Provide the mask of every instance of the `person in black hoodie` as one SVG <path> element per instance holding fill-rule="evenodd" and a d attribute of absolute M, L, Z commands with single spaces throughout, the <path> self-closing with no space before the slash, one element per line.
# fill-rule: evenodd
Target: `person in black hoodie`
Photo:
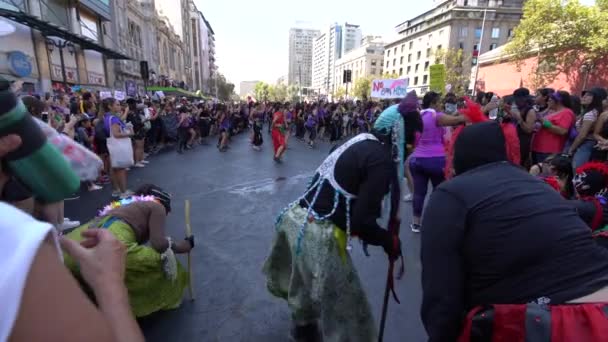
<path fill-rule="evenodd" d="M 530 335 L 541 330 L 547 336 L 564 336 L 559 341 L 588 341 L 605 340 L 608 327 L 608 318 L 602 311 L 608 302 L 608 251 L 595 244 L 588 228 L 571 205 L 545 183 L 527 173 L 508 159 L 506 142 L 502 127 L 497 122 L 484 122 L 465 127 L 455 140 L 453 160 L 454 178 L 441 184 L 430 197 L 422 222 L 421 250 L 423 299 L 421 317 L 431 342 L 444 341 L 517 340 L 538 341 Z M 526 321 L 537 322 L 536 330 L 526 328 Z M 566 305 L 566 303 L 595 303 Z M 512 325 L 504 324 L 510 318 Z"/>

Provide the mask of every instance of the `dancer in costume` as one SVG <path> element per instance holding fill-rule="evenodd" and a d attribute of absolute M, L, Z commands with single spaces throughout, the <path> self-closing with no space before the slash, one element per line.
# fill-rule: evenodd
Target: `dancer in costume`
<path fill-rule="evenodd" d="M 129 295 L 129 301 L 133 312 L 136 317 L 142 317 L 160 310 L 174 309 L 180 306 L 182 299 L 183 293 L 188 284 L 189 275 L 177 260 L 175 254 L 188 253 L 194 246 L 194 237 L 176 241 L 165 235 L 165 220 L 171 209 L 171 196 L 157 186 L 151 185 L 145 185 L 136 191 L 135 195 L 122 200 L 111 203 L 99 212 L 99 216 L 68 234 L 67 238 L 77 241 L 82 241 L 81 233 L 85 230 L 91 228 L 102 228 L 107 229 L 115 235 L 117 239 L 127 246 L 127 254 L 125 280 Z M 71 257 L 65 255 L 66 266 L 78 277 L 79 270 L 77 265 Z M 150 247 L 143 245 L 149 241 Z"/>
<path fill-rule="evenodd" d="M 274 161 L 278 163 L 282 161 L 282 157 L 285 152 L 286 148 L 285 142 L 286 128 L 285 116 L 283 112 L 283 106 L 279 104 L 277 106 L 277 110 L 274 114 L 272 120 L 272 138 L 274 149 Z"/>
<path fill-rule="evenodd" d="M 287 300 L 291 309 L 294 326 L 292 333 L 295 341 L 376 341 L 377 333 L 370 306 L 348 252 L 351 235 L 371 245 L 382 246 L 392 260 L 401 254 L 398 240 L 376 222 L 381 213 L 381 203 L 385 195 L 391 191 L 391 213 L 397 217 L 400 191 L 399 182 L 403 175 L 404 123 L 396 105 L 387 109 L 376 122 L 373 132 L 357 135 L 332 152 L 317 170 L 305 194 L 286 208 L 278 218 L 276 225 L 277 232 L 271 252 L 264 266 L 269 291 L 276 296 Z"/>
<path fill-rule="evenodd" d="M 258 103 L 255 107 L 251 112 L 249 120 L 251 121 L 252 125 L 253 132 L 252 139 L 252 145 L 254 150 L 260 151 L 263 143 L 263 138 L 262 134 L 264 114 L 263 112 L 262 105 Z"/>
<path fill-rule="evenodd" d="M 576 169 L 576 174 L 573 181 L 578 198 L 572 202 L 575 206 L 579 215 L 588 225 L 596 242 L 602 246 L 608 249 L 608 164 L 600 162 L 589 162 Z"/>
<path fill-rule="evenodd" d="M 495 122 L 482 122 L 461 129 L 451 147 L 454 178 L 441 184 L 430 199 L 424 215 L 421 237 L 421 252 L 423 299 L 421 314 L 430 341 L 546 341 L 604 341 L 608 335 L 608 318 L 603 310 L 608 310 L 608 251 L 594 243 L 588 230 L 569 203 L 539 180 L 519 168 L 519 146 L 506 136 L 517 136 L 513 126 L 502 126 Z M 467 100 L 467 111 L 481 112 L 479 106 Z"/>

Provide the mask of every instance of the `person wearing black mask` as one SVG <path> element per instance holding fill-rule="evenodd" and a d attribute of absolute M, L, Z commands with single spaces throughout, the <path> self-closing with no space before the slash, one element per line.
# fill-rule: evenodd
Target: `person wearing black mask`
<path fill-rule="evenodd" d="M 532 329 L 526 330 L 526 321 L 536 322 L 535 330 L 541 330 L 549 336 L 570 336 L 565 341 L 594 341 L 604 339 L 608 323 L 608 317 L 602 313 L 608 302 L 608 251 L 595 244 L 587 227 L 570 204 L 543 182 L 525 172 L 508 157 L 512 142 L 505 138 L 506 127 L 494 122 L 484 122 L 465 127 L 455 139 L 452 158 L 455 177 L 439 186 L 432 195 L 424 212 L 421 246 L 423 301 L 420 313 L 430 341 L 454 341 L 489 340 L 531 340 Z M 508 318 L 513 324 L 506 326 Z M 579 338 L 592 335 L 592 339 Z"/>

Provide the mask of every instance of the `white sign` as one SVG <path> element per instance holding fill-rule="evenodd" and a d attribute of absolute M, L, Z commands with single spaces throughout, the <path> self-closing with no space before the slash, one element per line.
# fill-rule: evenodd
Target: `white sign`
<path fill-rule="evenodd" d="M 114 90 L 114 98 L 119 101 L 122 101 L 126 99 L 126 95 L 125 92 L 116 90 L 115 92 Z"/>
<path fill-rule="evenodd" d="M 112 95 L 111 91 L 100 91 L 100 97 L 102 100 L 107 98 L 111 98 L 112 96 Z"/>
<path fill-rule="evenodd" d="M 371 98 L 378 98 L 385 99 L 400 98 L 404 97 L 407 93 L 407 89 L 409 85 L 409 78 L 402 79 L 381 79 L 372 81 L 371 94 Z"/>

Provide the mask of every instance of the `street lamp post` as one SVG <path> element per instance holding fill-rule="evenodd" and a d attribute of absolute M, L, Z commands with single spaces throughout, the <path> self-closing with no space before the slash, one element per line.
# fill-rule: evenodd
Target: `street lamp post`
<path fill-rule="evenodd" d="M 484 7 L 483 12 L 483 18 L 482 23 L 481 32 L 478 44 L 478 49 L 477 62 L 475 66 L 475 75 L 473 89 L 472 95 L 475 96 L 477 91 L 477 85 L 479 69 L 479 57 L 481 54 L 482 50 L 482 46 L 484 33 L 486 20 L 488 9 Z M 497 12 L 494 10 L 490 10 L 490 12 Z"/>
<path fill-rule="evenodd" d="M 75 48 L 74 44 L 66 40 L 58 40 L 46 37 L 46 43 L 48 51 L 52 53 L 55 47 L 58 48 L 60 59 L 60 64 L 62 75 L 62 84 L 66 87 L 68 86 L 66 72 L 65 67 L 65 63 L 63 51 L 64 48 L 67 48 L 69 53 L 71 54 L 75 53 Z"/>

